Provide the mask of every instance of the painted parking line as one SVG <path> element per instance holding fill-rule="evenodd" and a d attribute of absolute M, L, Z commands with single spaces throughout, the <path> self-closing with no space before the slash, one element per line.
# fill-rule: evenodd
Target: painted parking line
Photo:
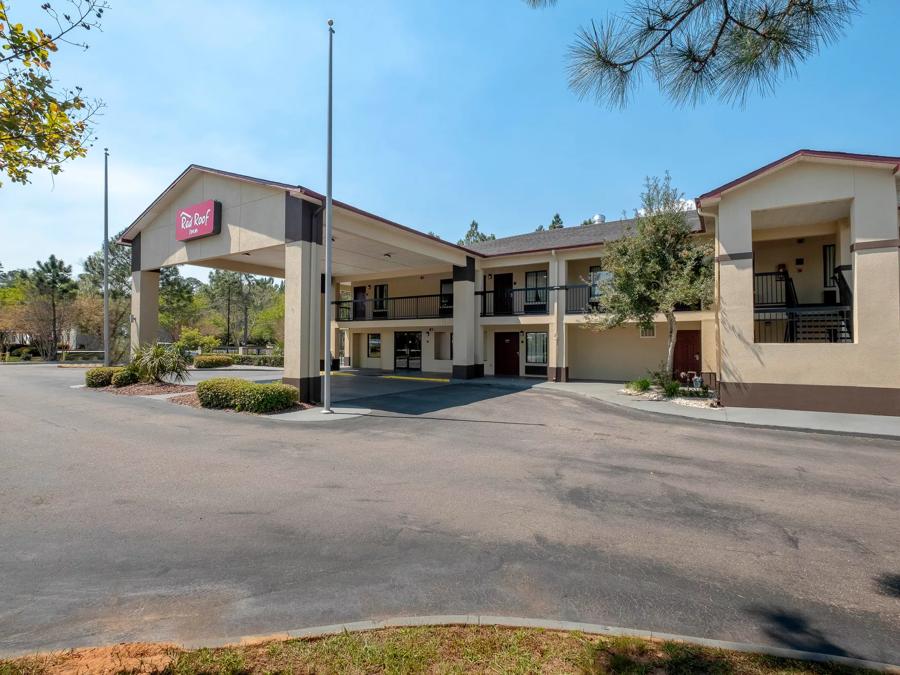
<path fill-rule="evenodd" d="M 380 376 L 381 379 L 387 379 L 406 380 L 415 381 L 432 382 L 449 383 L 449 378 L 437 378 L 423 377 L 411 376 L 389 375 Z"/>

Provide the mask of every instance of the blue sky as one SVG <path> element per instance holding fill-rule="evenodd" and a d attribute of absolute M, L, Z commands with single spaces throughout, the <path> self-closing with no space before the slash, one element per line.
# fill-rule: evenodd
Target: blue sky
<path fill-rule="evenodd" d="M 644 177 L 668 171 L 689 198 L 801 147 L 900 155 L 896 62 L 900 4 L 894 0 L 870 0 L 843 41 L 811 60 L 767 98 L 753 97 L 743 109 L 712 102 L 696 108 L 676 108 L 647 81 L 626 111 L 611 111 L 575 97 L 566 86 L 566 50 L 579 26 L 625 5 L 617 1 L 561 0 L 556 8 L 530 11 L 521 0 L 458 0 L 451 2 L 412 0 L 359 0 L 249 3 L 226 0 L 145 2 L 112 1 L 101 33 L 90 33 L 87 53 L 66 49 L 54 59 L 57 78 L 107 102 L 94 151 L 54 179 L 37 173 L 29 186 L 0 186 L 0 261 L 6 269 L 28 266 L 54 252 L 76 267 L 102 240 L 102 146 L 111 150 L 111 231 L 122 229 L 191 162 L 325 190 L 326 19 L 335 18 L 335 196 L 367 210 L 455 241 L 475 217 L 483 229 L 499 236 L 531 231 L 558 211 L 568 226 L 599 212 L 612 219 L 637 205 Z M 13 0 L 14 18 L 29 24 L 40 18 L 37 1 Z"/>

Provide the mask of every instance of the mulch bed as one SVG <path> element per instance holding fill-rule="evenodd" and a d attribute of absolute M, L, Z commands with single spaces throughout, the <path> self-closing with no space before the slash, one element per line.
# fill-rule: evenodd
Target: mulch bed
<path fill-rule="evenodd" d="M 95 389 L 98 391 L 108 391 L 118 395 L 131 396 L 143 396 L 189 392 L 194 391 L 194 385 L 190 385 L 169 383 L 139 383 L 121 387 L 109 386 Z"/>
<path fill-rule="evenodd" d="M 202 408 L 198 397 L 195 391 L 191 392 L 169 398 L 167 401 L 180 405 L 196 408 Z M 256 415 L 275 415 L 290 412 L 300 411 L 315 407 L 311 404 L 303 403 L 298 403 L 293 406 L 276 412 L 268 413 L 245 413 Z M 224 409 L 228 412 L 238 412 L 230 409 Z"/>

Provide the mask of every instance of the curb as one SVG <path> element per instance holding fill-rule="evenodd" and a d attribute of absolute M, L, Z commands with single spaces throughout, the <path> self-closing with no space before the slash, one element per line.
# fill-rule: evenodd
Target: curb
<path fill-rule="evenodd" d="M 752 429 L 762 429 L 780 431 L 821 434 L 845 437 L 895 441 L 900 440 L 900 436 L 889 434 L 879 434 L 851 431 L 845 431 L 807 427 L 785 426 L 747 422 L 724 419 L 711 419 L 662 411 L 648 410 L 631 406 L 620 402 L 594 396 L 587 393 L 538 387 L 537 389 L 576 396 L 609 405 L 617 408 L 634 412 L 683 420 L 687 422 L 696 422 L 708 424 L 741 427 Z"/>
<path fill-rule="evenodd" d="M 380 620 L 367 620 L 290 630 L 279 633 L 204 640 L 192 640 L 181 643 L 185 648 L 222 647 L 232 645 L 249 644 L 278 639 L 314 639 L 348 632 L 352 633 L 390 628 L 436 626 L 492 626 L 522 628 L 534 628 L 558 631 L 576 631 L 588 634 L 639 638 L 689 643 L 705 647 L 806 661 L 836 664 L 891 673 L 900 674 L 900 665 L 886 663 L 851 657 L 750 643 L 734 642 L 668 633 L 579 622 L 489 615 L 464 614 L 460 615 L 433 615 L 391 618 Z"/>

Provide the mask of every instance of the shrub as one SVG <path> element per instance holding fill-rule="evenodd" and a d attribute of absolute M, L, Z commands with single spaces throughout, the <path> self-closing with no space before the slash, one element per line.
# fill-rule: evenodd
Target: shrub
<path fill-rule="evenodd" d="M 643 392 L 649 390 L 651 386 L 651 381 L 647 378 L 643 378 L 630 382 L 626 386 L 630 389 L 639 392 Z"/>
<path fill-rule="evenodd" d="M 137 371 L 141 380 L 147 382 L 164 382 L 168 377 L 180 382 L 184 381 L 187 375 L 188 361 L 177 347 L 156 344 L 139 347 L 134 353 L 132 365 Z"/>
<path fill-rule="evenodd" d="M 267 413 L 285 409 L 291 407 L 297 402 L 299 393 L 297 388 L 292 386 L 278 383 L 259 384 L 253 383 L 248 387 L 241 388 L 238 392 L 235 403 L 235 410 L 257 413 Z"/>
<path fill-rule="evenodd" d="M 234 365 L 251 365 L 271 367 L 284 367 L 284 359 L 283 355 L 232 355 Z"/>
<path fill-rule="evenodd" d="M 111 376 L 111 384 L 115 387 L 123 387 L 138 383 L 140 378 L 137 370 L 129 366 L 118 370 Z"/>
<path fill-rule="evenodd" d="M 216 348 L 220 345 L 220 340 L 214 336 L 208 336 L 202 335 L 198 329 L 188 328 L 182 331 L 179 340 L 173 344 L 181 351 L 200 349 L 202 353 L 209 352 Z"/>
<path fill-rule="evenodd" d="M 236 378 L 212 378 L 198 383 L 196 387 L 196 393 L 200 402 L 203 407 L 219 409 L 236 407 L 238 391 L 254 383 Z"/>
<path fill-rule="evenodd" d="M 120 367 L 98 367 L 87 370 L 85 374 L 85 382 L 86 386 L 94 388 L 101 387 L 105 387 L 110 385 L 114 374 L 124 369 Z"/>
<path fill-rule="evenodd" d="M 195 357 L 193 363 L 194 367 L 199 369 L 210 368 L 221 368 L 231 366 L 234 362 L 232 358 L 228 355 L 210 354 L 202 354 Z"/>
<path fill-rule="evenodd" d="M 196 392 L 202 406 L 208 408 L 232 408 L 236 410 L 257 413 L 266 413 L 292 407 L 298 401 L 298 390 L 294 387 L 277 383 L 261 384 L 235 378 L 212 378 L 197 384 Z"/>
<path fill-rule="evenodd" d="M 674 380 L 669 380 L 662 385 L 664 393 L 668 397 L 673 397 L 679 394 L 681 387 L 680 383 Z"/>

